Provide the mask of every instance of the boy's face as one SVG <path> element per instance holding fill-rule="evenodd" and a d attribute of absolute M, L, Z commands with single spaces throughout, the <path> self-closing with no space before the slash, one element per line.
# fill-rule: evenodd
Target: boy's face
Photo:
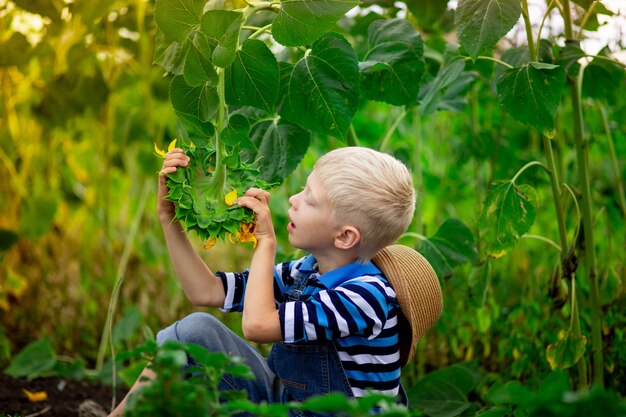
<path fill-rule="evenodd" d="M 327 191 L 318 178 L 315 169 L 307 178 L 307 184 L 301 192 L 290 197 L 289 201 L 291 208 L 288 212 L 290 222 L 287 227 L 289 234 L 289 241 L 294 247 L 305 250 L 317 256 L 334 247 L 334 240 L 339 229 L 331 224 L 332 210 L 327 197 Z"/>

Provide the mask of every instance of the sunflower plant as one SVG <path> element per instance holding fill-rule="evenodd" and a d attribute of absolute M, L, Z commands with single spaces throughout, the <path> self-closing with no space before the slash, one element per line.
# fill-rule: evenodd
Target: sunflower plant
<path fill-rule="evenodd" d="M 296 168 L 308 150 L 313 135 L 332 136 L 357 144 L 354 129 L 349 128 L 361 99 L 383 101 L 396 105 L 413 106 L 424 67 L 422 40 L 409 23 L 402 19 L 377 19 L 368 28 L 368 47 L 362 62 L 346 37 L 335 31 L 339 18 L 362 2 L 355 0 L 297 0 L 293 1 L 219 0 L 156 0 L 154 14 L 157 29 L 154 61 L 172 76 L 169 89 L 170 102 L 178 119 L 185 152 L 191 159 L 191 165 L 168 177 L 169 199 L 176 203 L 176 218 L 189 230 L 194 230 L 211 246 L 219 238 L 228 237 L 232 242 L 254 241 L 253 215 L 241 208 L 229 205 L 228 201 L 250 187 L 265 188 L 279 183 Z"/>
<path fill-rule="evenodd" d="M 220 154 L 207 143 L 203 146 L 197 146 L 191 142 L 180 146 L 190 159 L 188 167 L 179 167 L 173 174 L 167 174 L 166 184 L 170 190 L 166 198 L 175 204 L 175 220 L 182 224 L 186 232 L 193 231 L 204 241 L 204 247 L 208 249 L 215 245 L 218 238 L 228 238 L 231 243 L 251 242 L 256 246 L 254 214 L 251 210 L 234 204 L 234 200 L 251 187 L 267 189 L 272 185 L 259 178 L 259 170 L 241 160 L 240 154 L 231 148 L 226 157 L 220 157 Z M 160 157 L 165 157 L 166 152 L 155 145 L 155 151 Z M 168 151 L 176 147 L 176 139 L 169 144 Z"/>

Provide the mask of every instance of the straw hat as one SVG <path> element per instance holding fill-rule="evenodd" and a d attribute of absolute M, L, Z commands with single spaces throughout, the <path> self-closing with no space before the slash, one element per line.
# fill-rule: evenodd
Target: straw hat
<path fill-rule="evenodd" d="M 402 314 L 399 315 L 400 337 L 400 360 L 402 368 L 410 361 L 414 354 L 417 342 L 438 320 L 443 307 L 442 293 L 438 278 L 434 270 L 425 258 L 412 248 L 402 245 L 391 245 L 378 252 L 372 261 L 383 273 L 395 290 Z"/>

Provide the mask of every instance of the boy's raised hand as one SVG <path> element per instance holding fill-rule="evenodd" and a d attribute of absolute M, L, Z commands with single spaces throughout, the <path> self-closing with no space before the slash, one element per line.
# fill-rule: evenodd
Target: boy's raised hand
<path fill-rule="evenodd" d="M 175 148 L 167 152 L 164 159 L 162 167 L 159 173 L 157 208 L 157 212 L 162 222 L 171 222 L 175 215 L 175 208 L 174 204 L 166 199 L 169 190 L 166 184 L 166 174 L 174 173 L 178 167 L 187 167 L 190 158 L 185 155 L 183 150 L 179 148 Z"/>
<path fill-rule="evenodd" d="M 255 213 L 256 223 L 255 235 L 258 242 L 266 241 L 271 242 L 275 242 L 276 238 L 269 207 L 270 194 L 266 191 L 256 188 L 252 188 L 246 191 L 245 195 L 234 201 L 234 203 L 250 209 Z"/>

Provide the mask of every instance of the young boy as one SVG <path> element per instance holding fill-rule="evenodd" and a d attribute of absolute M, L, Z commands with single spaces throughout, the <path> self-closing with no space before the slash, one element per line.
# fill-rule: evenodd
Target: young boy
<path fill-rule="evenodd" d="M 270 195 L 263 190 L 251 189 L 234 202 L 255 212 L 257 225 L 255 233 L 258 242 L 248 271 L 240 273 L 212 273 L 188 241 L 179 223 L 173 222 L 174 206 L 163 198 L 167 193 L 164 176 L 160 175 L 158 211 L 172 260 L 185 293 L 194 305 L 219 307 L 226 311 L 241 311 L 244 338 L 254 342 L 275 344 L 266 360 L 250 345 L 208 313 L 194 313 L 158 333 L 157 343 L 173 340 L 196 343 L 209 349 L 243 357 L 256 376 L 255 380 L 243 380 L 227 375 L 220 384 L 221 389 L 246 389 L 249 400 L 273 402 L 301 401 L 313 395 L 339 391 L 350 397 L 362 396 L 369 390 L 406 399 L 400 384 L 399 307 L 395 291 L 381 272 L 370 260 L 380 250 L 393 242 L 408 228 L 414 212 L 415 196 L 411 177 L 406 167 L 391 156 L 363 147 L 346 147 L 329 152 L 317 161 L 302 191 L 290 198 L 288 233 L 291 245 L 311 254 L 299 260 L 276 264 L 276 239 L 268 204 Z M 167 174 L 187 165 L 188 159 L 179 148 L 167 153 L 161 173 Z M 112 415 L 117 415 L 124 408 L 124 401 Z M 148 369 L 143 375 L 153 376 Z"/>

